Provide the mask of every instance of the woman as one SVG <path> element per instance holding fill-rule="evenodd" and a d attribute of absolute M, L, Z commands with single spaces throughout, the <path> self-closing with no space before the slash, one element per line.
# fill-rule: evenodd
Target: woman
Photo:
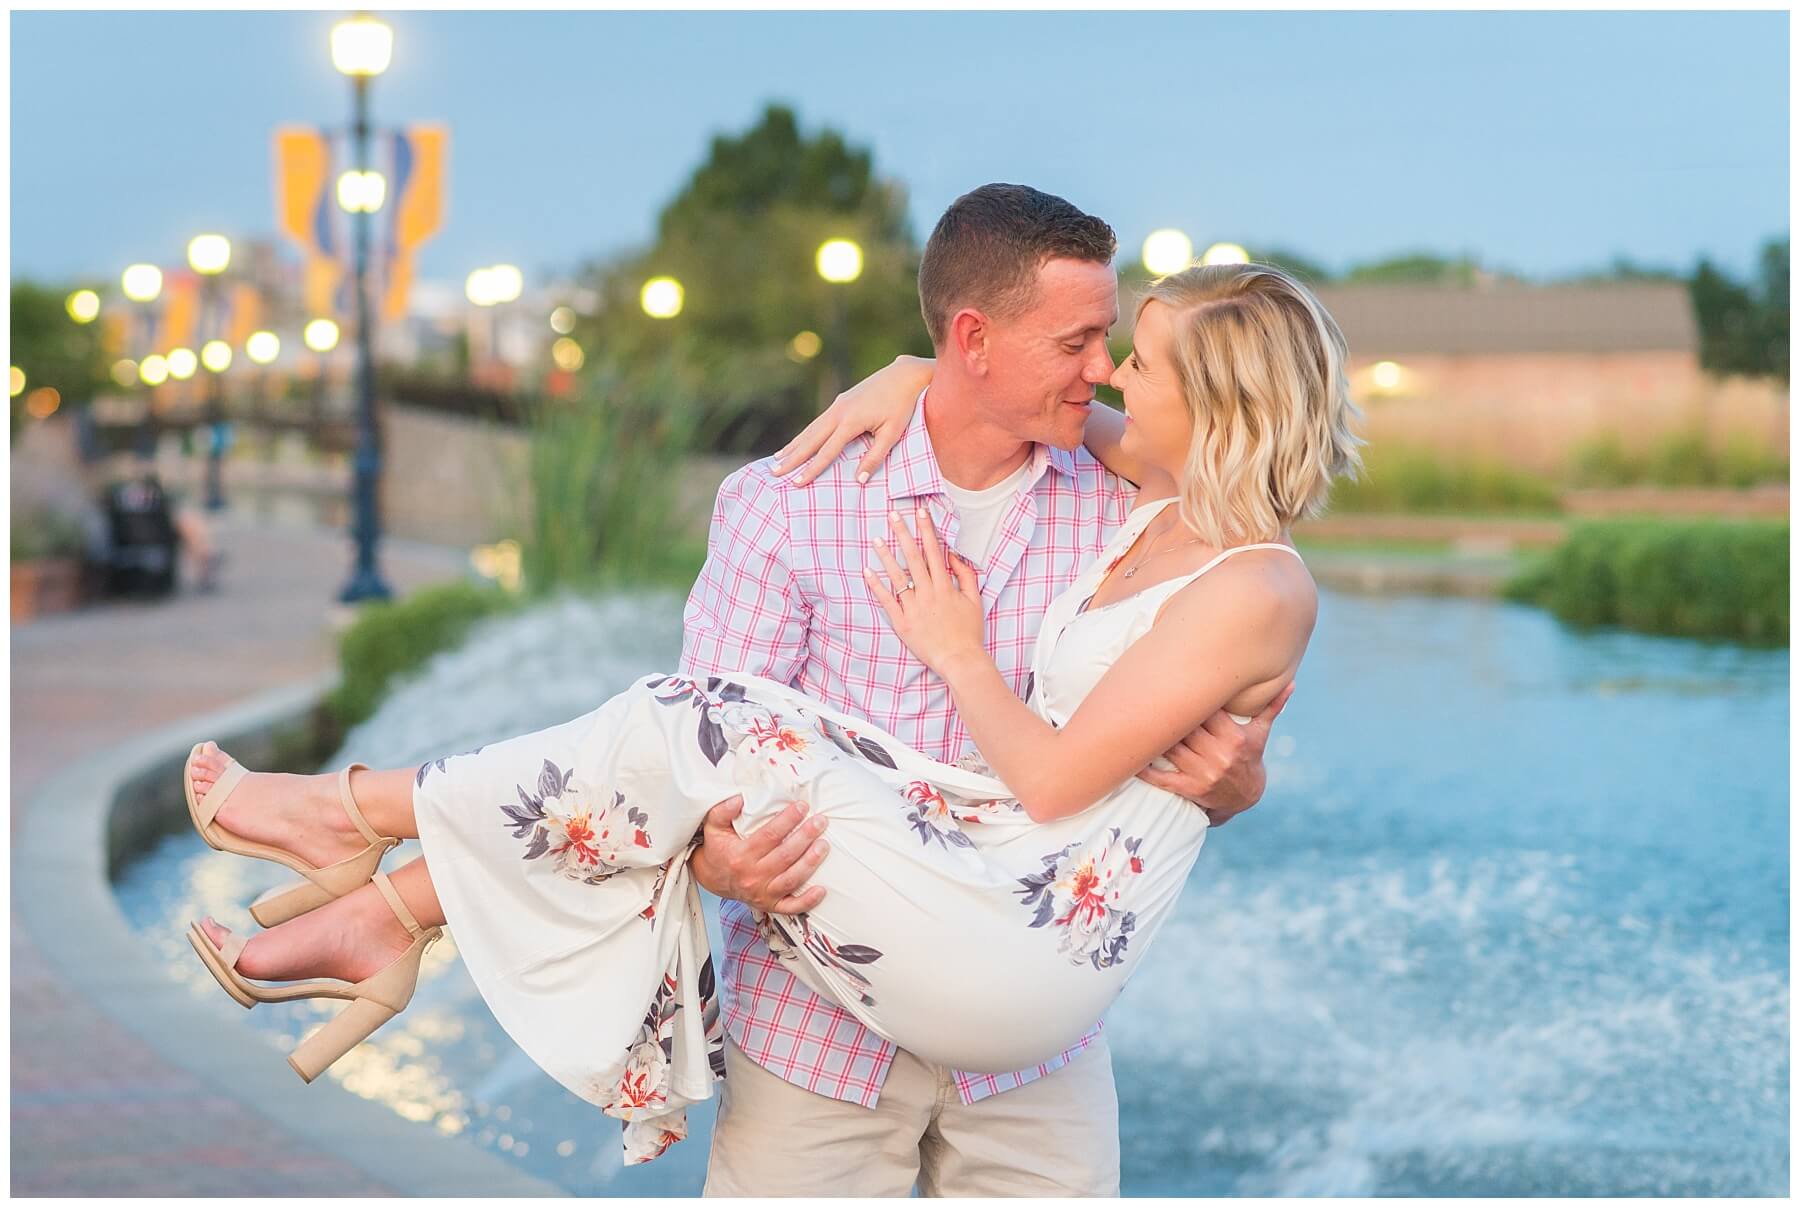
<path fill-rule="evenodd" d="M 222 985 L 242 1003 L 325 994 L 352 1005 L 297 1047 L 289 1062 L 308 1080 L 407 1004 L 422 952 L 448 920 L 475 982 L 512 1038 L 561 1083 L 625 1122 L 627 1161 L 649 1160 L 686 1132 L 681 1109 L 711 1093 L 721 1045 L 704 930 L 684 859 L 705 811 L 741 792 L 743 833 L 796 797 L 830 820 L 834 841 L 813 879 L 829 893 L 813 912 L 764 919 L 770 942 L 803 981 L 903 1048 L 956 1069 L 1006 1071 L 1035 1063 L 1065 1047 L 1111 1004 L 1171 910 L 1205 838 L 1205 813 L 1134 775 L 1220 708 L 1252 716 L 1293 678 L 1313 628 L 1317 593 L 1287 536 L 1290 523 L 1321 508 L 1334 477 L 1357 464 L 1340 331 L 1309 293 L 1281 270 L 1254 265 L 1195 268 L 1156 283 L 1140 306 L 1133 353 L 1115 372 L 1127 418 L 1110 431 L 1097 408 L 1093 441 L 1142 494 L 1127 523 L 1044 616 L 1025 700 L 1015 698 L 984 649 L 981 598 L 973 569 L 946 554 L 925 515 L 894 517 L 865 578 L 908 648 L 943 678 L 993 775 L 933 762 L 871 725 L 758 676 L 646 678 L 573 722 L 407 770 L 348 769 L 336 779 L 251 776 L 209 743 L 196 748 L 187 774 L 190 809 L 209 844 L 289 864 L 308 879 L 259 899 L 252 914 L 270 930 L 245 941 L 207 919 L 189 938 Z M 883 415 L 908 412 L 923 369 L 899 363 L 845 404 Z M 393 842 L 417 835 L 425 854 L 389 877 L 373 870 Z M 837 412 L 791 450 L 868 426 Z M 246 979 L 337 978 L 271 990 Z"/>

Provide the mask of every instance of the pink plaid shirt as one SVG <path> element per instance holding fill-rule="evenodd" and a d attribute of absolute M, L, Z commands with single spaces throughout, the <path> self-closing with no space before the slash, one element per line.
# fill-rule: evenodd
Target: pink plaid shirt
<path fill-rule="evenodd" d="M 894 633 L 861 574 L 874 560 L 872 540 L 886 532 L 888 511 L 925 506 L 953 548 L 959 528 L 926 428 L 922 404 L 901 440 L 865 487 L 855 482 L 856 462 L 869 445 L 866 437 L 853 441 L 813 483 L 801 488 L 775 478 L 768 460 L 751 463 L 730 475 L 719 490 L 709 538 L 709 554 L 684 610 L 683 675 L 745 671 L 791 685 L 830 706 L 866 717 L 929 757 L 949 763 L 976 752 L 944 682 L 916 659 Z M 1134 490 L 1086 453 L 1036 445 L 1028 480 L 1002 524 L 981 574 L 988 649 L 1013 689 L 1023 697 L 1040 620 L 1052 598 L 1064 590 L 1125 520 Z M 721 967 L 724 1016 L 730 1036 L 761 1067 L 809 1091 L 873 1107 L 897 1050 L 792 976 L 762 941 L 750 907 L 726 900 L 720 914 L 727 947 Z M 1019 1086 L 1060 1068 L 1099 1034 L 1098 1022 L 1072 1049 L 1033 1069 L 998 1075 L 957 1073 L 955 1081 L 965 1104 Z"/>

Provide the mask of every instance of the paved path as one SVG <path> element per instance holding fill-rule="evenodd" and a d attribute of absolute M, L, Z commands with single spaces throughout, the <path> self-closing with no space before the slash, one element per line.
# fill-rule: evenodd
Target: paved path
<path fill-rule="evenodd" d="M 26 804 L 62 762 L 317 675 L 334 665 L 334 595 L 346 576 L 350 551 L 342 534 L 257 527 L 227 518 L 219 523 L 219 541 L 229 557 L 217 595 L 184 594 L 156 604 L 108 604 L 12 627 L 12 835 L 17 838 Z M 217 1196 L 392 1194 L 354 1167 L 291 1135 L 267 1115 L 165 1060 L 67 987 L 26 934 L 16 906 L 12 913 L 12 1194 L 17 1195 Z M 467 561 L 458 551 L 401 544 L 386 549 L 383 567 L 397 592 L 462 574 Z"/>

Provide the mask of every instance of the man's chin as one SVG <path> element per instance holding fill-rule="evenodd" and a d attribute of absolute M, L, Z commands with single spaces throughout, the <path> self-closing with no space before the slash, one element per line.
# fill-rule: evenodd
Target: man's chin
<path fill-rule="evenodd" d="M 1083 444 L 1087 414 L 1087 406 L 1078 407 L 1069 404 L 1066 408 L 1066 414 L 1058 417 L 1058 422 L 1053 425 L 1052 435 L 1044 442 L 1060 449 L 1071 451 Z"/>

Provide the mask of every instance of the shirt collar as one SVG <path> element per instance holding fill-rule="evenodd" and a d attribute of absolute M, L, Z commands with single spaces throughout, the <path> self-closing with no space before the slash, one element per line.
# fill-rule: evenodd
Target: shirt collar
<path fill-rule="evenodd" d="M 900 499 L 946 494 L 945 483 L 927 428 L 925 416 L 927 390 L 921 392 L 908 427 L 889 455 L 886 466 L 889 498 Z M 1048 467 L 1071 479 L 1075 476 L 1075 452 L 1035 442 L 1031 453 L 1029 481 L 1034 487 Z"/>

